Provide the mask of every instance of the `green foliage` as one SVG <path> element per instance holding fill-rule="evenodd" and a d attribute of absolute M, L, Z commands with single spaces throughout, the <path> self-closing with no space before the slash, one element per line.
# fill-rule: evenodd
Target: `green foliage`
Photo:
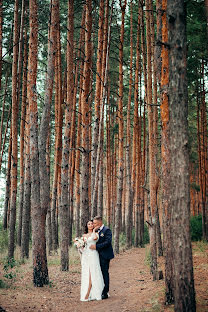
<path fill-rule="evenodd" d="M 8 288 L 8 285 L 7 284 L 4 280 L 0 279 L 0 289 L 7 288 Z"/>
<path fill-rule="evenodd" d="M 192 216 L 190 220 L 191 236 L 191 240 L 194 241 L 200 241 L 202 238 L 202 216 L 200 215 L 196 216 Z"/>
<path fill-rule="evenodd" d="M 149 238 L 149 234 L 148 227 L 145 222 L 144 227 L 144 245 L 149 243 L 150 239 Z"/>
<path fill-rule="evenodd" d="M 126 235 L 123 231 L 121 234 L 120 232 L 119 239 L 119 244 L 121 248 L 121 249 L 125 247 L 126 245 Z"/>
<path fill-rule="evenodd" d="M 197 134 L 197 101 L 201 102 L 200 101 L 199 96 L 200 92 L 200 79 L 202 79 L 201 68 L 202 60 L 206 60 L 208 58 L 207 47 L 207 43 L 206 18 L 205 9 L 203 0 L 190 0 L 186 2 L 187 20 L 187 68 L 188 90 L 188 112 L 189 134 L 189 151 L 190 161 L 194 166 L 195 170 L 198 166 L 198 154 L 197 147 L 198 149 Z M 205 66 L 204 71 L 205 71 L 204 76 L 207 77 L 207 66 Z M 195 188 L 196 192 L 199 190 Z"/>
<path fill-rule="evenodd" d="M 3 287 L 3 288 L 13 286 L 11 285 L 15 282 L 17 274 L 16 275 L 17 271 L 16 269 L 14 270 L 15 267 L 19 265 L 19 263 L 13 258 L 9 259 L 11 258 L 6 257 L 4 260 L 3 265 L 4 274 L 3 276 L 6 280 L 7 281 L 6 284 L 4 280 L 1 281 Z"/>
<path fill-rule="evenodd" d="M 13 258 L 9 259 L 11 258 L 6 257 L 4 261 L 4 265 L 3 268 L 5 272 L 8 272 L 9 269 L 11 268 L 11 269 L 15 267 L 17 264 L 16 260 Z"/>
<path fill-rule="evenodd" d="M 55 286 L 54 282 L 50 280 L 48 285 L 49 287 L 50 288 L 56 287 Z"/>
<path fill-rule="evenodd" d="M 8 247 L 8 233 L 5 229 L 4 231 L 2 224 L 0 222 L 0 249 L 1 251 L 5 251 Z"/>
<path fill-rule="evenodd" d="M 149 234 L 148 227 L 145 222 L 144 227 L 144 234 L 143 245 L 142 247 L 149 243 Z M 132 245 L 136 244 L 135 243 L 135 228 L 133 228 L 132 233 Z"/>
<path fill-rule="evenodd" d="M 195 82 L 199 77 L 200 73 L 199 68 L 201 63 L 201 59 L 205 59 L 207 56 L 207 49 L 206 26 L 206 18 L 204 6 L 204 1 L 190 0 L 186 2 L 187 8 L 187 37 L 188 49 L 187 60 L 188 78 L 189 86 Z"/>

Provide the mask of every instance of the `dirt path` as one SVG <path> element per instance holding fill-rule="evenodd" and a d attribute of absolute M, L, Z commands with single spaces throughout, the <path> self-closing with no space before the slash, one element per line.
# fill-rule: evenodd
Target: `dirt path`
<path fill-rule="evenodd" d="M 52 258 L 49 262 L 50 285 L 43 288 L 34 288 L 31 282 L 31 274 L 32 268 L 30 263 L 20 266 L 17 280 L 11 289 L 0 289 L 0 306 L 4 308 L 7 312 L 28 312 L 32 311 L 71 312 L 90 312 L 95 310 L 101 312 L 131 312 L 136 311 L 140 312 L 161 311 L 169 312 L 173 311 L 173 307 L 165 307 L 163 304 L 164 281 L 152 281 L 152 277 L 149 272 L 149 266 L 145 264 L 145 249 L 131 249 L 117 256 L 111 261 L 110 270 L 110 276 L 111 280 L 110 287 L 110 298 L 106 300 L 87 302 L 79 302 L 80 282 L 80 268 L 79 259 L 75 259 L 70 267 L 70 272 L 61 272 L 57 263 L 57 257 Z M 207 311 L 203 302 L 203 308 L 196 311 Z"/>

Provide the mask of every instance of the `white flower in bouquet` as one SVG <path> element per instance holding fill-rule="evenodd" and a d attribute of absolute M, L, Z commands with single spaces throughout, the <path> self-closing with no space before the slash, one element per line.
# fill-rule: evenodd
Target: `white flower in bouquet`
<path fill-rule="evenodd" d="M 84 237 L 82 236 L 83 237 L 78 238 L 80 237 L 76 237 L 74 240 L 74 244 L 80 253 L 82 253 L 85 247 L 86 243 L 86 241 Z"/>

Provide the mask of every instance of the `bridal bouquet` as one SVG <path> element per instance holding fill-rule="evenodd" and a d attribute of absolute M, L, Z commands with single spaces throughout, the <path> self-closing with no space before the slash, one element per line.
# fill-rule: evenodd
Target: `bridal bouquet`
<path fill-rule="evenodd" d="M 74 244 L 80 253 L 83 253 L 83 251 L 86 245 L 86 241 L 84 237 L 82 236 L 83 237 L 78 238 L 80 237 L 76 237 L 74 240 Z"/>

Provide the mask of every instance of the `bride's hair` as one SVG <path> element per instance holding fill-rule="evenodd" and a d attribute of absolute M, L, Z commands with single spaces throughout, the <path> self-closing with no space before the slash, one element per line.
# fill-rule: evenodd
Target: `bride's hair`
<path fill-rule="evenodd" d="M 87 234 L 88 233 L 88 229 L 87 225 L 89 221 L 93 222 L 93 220 L 88 220 L 85 225 L 84 234 Z"/>

